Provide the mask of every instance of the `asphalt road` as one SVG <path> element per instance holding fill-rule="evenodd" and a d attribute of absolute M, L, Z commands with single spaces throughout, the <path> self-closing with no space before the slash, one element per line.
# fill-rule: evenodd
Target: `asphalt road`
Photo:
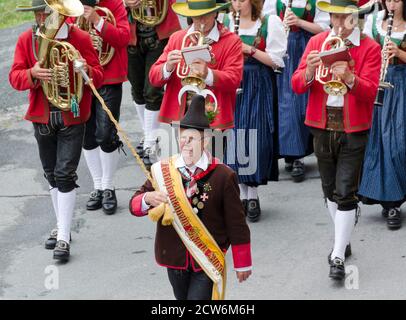
<path fill-rule="evenodd" d="M 72 257 L 68 264 L 54 263 L 52 252 L 43 249 L 43 243 L 55 223 L 46 181 L 43 177 L 31 123 L 22 120 L 27 104 L 27 93 L 13 91 L 8 84 L 8 72 L 12 60 L 15 42 L 19 33 L 30 25 L 25 25 L 18 28 L 0 30 L 0 253 L 0 299 L 174 299 L 164 269 L 156 265 L 153 255 L 153 249 L 155 224 L 145 218 L 131 217 L 128 211 L 128 201 L 134 190 L 143 183 L 144 177 L 131 156 L 121 156 L 116 181 L 119 209 L 114 216 L 106 216 L 100 211 L 88 212 L 85 208 L 87 197 L 92 188 L 88 171 L 82 158 L 78 172 L 80 186 L 73 227 Z M 327 255 L 331 248 L 333 231 L 331 221 L 323 202 L 315 158 L 310 156 L 306 160 L 309 176 L 303 183 L 293 184 L 281 166 L 281 180 L 260 188 L 259 192 L 263 213 L 261 221 L 250 225 L 254 268 L 252 277 L 242 285 L 238 283 L 232 269 L 232 259 L 228 253 L 228 299 L 406 299 L 406 228 L 392 232 L 387 230 L 378 206 L 362 207 L 362 216 L 352 239 L 353 255 L 347 262 L 347 281 L 339 286 L 328 279 Z M 124 88 L 121 124 L 135 143 L 140 136 L 140 128 L 130 99 L 128 82 Z"/>

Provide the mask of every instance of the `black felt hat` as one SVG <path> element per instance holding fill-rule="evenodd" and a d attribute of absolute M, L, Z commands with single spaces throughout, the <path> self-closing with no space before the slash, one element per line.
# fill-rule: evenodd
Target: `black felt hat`
<path fill-rule="evenodd" d="M 195 129 L 200 130 L 210 129 L 210 123 L 208 118 L 206 114 L 205 103 L 205 97 L 201 96 L 202 95 L 195 94 L 192 99 L 191 103 L 186 113 L 183 118 L 180 122 L 180 128 L 191 128 Z"/>

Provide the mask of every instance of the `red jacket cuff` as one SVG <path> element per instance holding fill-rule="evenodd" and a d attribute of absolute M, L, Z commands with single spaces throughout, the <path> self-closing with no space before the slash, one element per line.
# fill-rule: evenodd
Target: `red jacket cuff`
<path fill-rule="evenodd" d="M 132 215 L 140 217 L 143 216 L 144 216 L 148 213 L 142 211 L 142 201 L 144 194 L 143 192 L 142 194 L 140 194 L 131 198 L 129 206 L 129 209 Z"/>
<path fill-rule="evenodd" d="M 245 244 L 233 245 L 232 246 L 232 251 L 234 266 L 234 268 L 243 268 L 252 266 L 251 249 L 250 243 Z"/>

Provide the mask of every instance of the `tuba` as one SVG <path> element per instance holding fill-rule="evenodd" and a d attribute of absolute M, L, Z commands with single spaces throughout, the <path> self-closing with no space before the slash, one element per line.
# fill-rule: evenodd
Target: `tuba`
<path fill-rule="evenodd" d="M 131 9 L 131 14 L 134 19 L 138 21 L 142 24 L 147 26 L 152 27 L 156 26 L 162 23 L 166 16 L 168 11 L 168 0 L 141 0 L 140 7 Z"/>
<path fill-rule="evenodd" d="M 337 79 L 333 76 L 331 80 L 327 81 L 321 79 L 328 77 L 331 72 L 330 67 L 327 67 L 322 64 L 317 68 L 315 76 L 315 80 L 323 84 L 324 91 L 329 95 L 336 96 L 344 96 L 348 90 L 346 85 L 339 79 Z M 342 28 L 340 27 L 338 36 L 334 36 L 330 35 L 326 38 L 322 45 L 320 52 L 325 52 L 327 45 L 331 45 L 329 50 L 333 50 L 344 47 L 346 46 L 341 36 L 342 32 Z"/>
<path fill-rule="evenodd" d="M 50 69 L 52 78 L 52 81 L 41 81 L 41 85 L 44 93 L 50 103 L 63 111 L 72 111 L 76 118 L 79 114 L 79 104 L 82 98 L 83 92 L 83 80 L 82 76 L 76 73 L 73 66 L 74 61 L 80 58 L 80 53 L 69 43 L 65 41 L 58 41 L 54 39 L 67 17 L 77 17 L 83 14 L 84 8 L 79 0 L 45 0 L 46 4 L 53 9 L 52 13 L 46 20 L 39 30 L 38 60 L 41 64 L 42 68 Z"/>
<path fill-rule="evenodd" d="M 98 34 L 96 30 L 91 23 L 86 21 L 86 20 L 82 15 L 76 20 L 76 25 L 81 29 L 88 32 L 92 40 L 92 44 L 99 56 L 100 65 L 105 66 L 110 62 L 114 55 L 114 49 L 111 45 L 104 41 Z M 111 23 L 112 25 L 116 26 L 116 20 L 113 14 L 108 8 L 95 6 L 94 8 L 99 15 L 103 17 L 106 21 Z"/>

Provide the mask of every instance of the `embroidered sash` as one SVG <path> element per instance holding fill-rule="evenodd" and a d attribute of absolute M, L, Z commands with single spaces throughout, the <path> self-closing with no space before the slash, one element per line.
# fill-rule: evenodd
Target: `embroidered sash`
<path fill-rule="evenodd" d="M 191 205 L 188 200 L 182 182 L 181 175 L 175 166 L 175 162 L 178 155 L 177 155 L 153 165 L 151 171 L 153 177 L 157 183 L 161 191 L 168 193 L 170 207 L 174 215 L 174 220 L 172 225 L 189 252 L 202 268 L 206 274 L 213 282 L 212 300 L 223 300 L 225 295 L 226 275 L 226 263 L 224 254 L 212 236 L 193 210 Z"/>

